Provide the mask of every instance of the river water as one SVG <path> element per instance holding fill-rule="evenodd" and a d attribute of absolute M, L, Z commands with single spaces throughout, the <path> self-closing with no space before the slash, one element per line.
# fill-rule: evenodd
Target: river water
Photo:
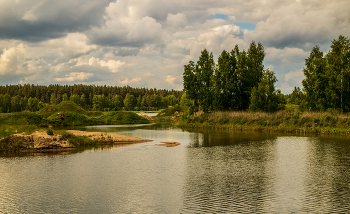
<path fill-rule="evenodd" d="M 187 131 L 168 125 L 148 125 L 78 127 L 77 130 L 112 132 L 154 140 L 150 142 L 131 145 L 89 150 L 77 153 L 64 154 L 33 154 L 24 156 L 0 157 L 0 213 L 332 213 L 350 213 L 350 142 L 348 137 L 294 136 L 245 132 Z M 166 147 L 154 145 L 164 141 L 175 141 L 182 144 L 175 147 Z"/>

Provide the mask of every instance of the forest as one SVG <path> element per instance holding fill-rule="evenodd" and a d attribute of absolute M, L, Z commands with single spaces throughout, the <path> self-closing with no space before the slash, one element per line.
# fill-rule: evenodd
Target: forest
<path fill-rule="evenodd" d="M 264 69 L 263 62 L 265 55 L 264 48 L 261 43 L 257 44 L 253 41 L 247 50 L 240 51 L 238 45 L 230 52 L 223 50 L 219 57 L 216 64 L 213 58 L 213 54 L 204 49 L 201 54 L 197 62 L 190 61 L 184 68 L 183 79 L 184 90 L 187 98 L 191 100 L 188 105 L 189 113 L 193 113 L 202 110 L 203 112 L 220 111 L 249 111 L 272 112 L 285 109 L 286 104 L 297 106 L 300 110 L 317 111 L 325 111 L 350 112 L 350 39 L 341 35 L 338 38 L 333 40 L 329 52 L 324 54 L 317 45 L 311 50 L 310 55 L 305 61 L 305 66 L 303 70 L 305 78 L 302 82 L 303 88 L 295 87 L 292 93 L 287 95 L 282 94 L 280 90 L 275 90 L 275 83 L 278 81 L 274 72 L 268 69 Z"/>
<path fill-rule="evenodd" d="M 63 101 L 71 101 L 77 104 L 87 110 L 104 111 L 127 110 L 135 110 L 152 111 L 157 110 L 178 104 L 183 93 L 182 91 L 146 88 L 133 88 L 129 86 L 120 87 L 118 86 L 106 86 L 84 85 L 80 84 L 74 85 L 53 85 L 45 86 L 25 84 L 26 85 L 12 85 L 0 86 L 0 112 L 6 113 L 13 112 L 18 112 L 28 110 L 33 112 L 41 109 L 50 104 L 55 106 Z"/>

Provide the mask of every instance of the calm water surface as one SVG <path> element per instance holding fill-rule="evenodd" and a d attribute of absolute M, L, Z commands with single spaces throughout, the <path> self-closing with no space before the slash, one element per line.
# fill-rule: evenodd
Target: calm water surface
<path fill-rule="evenodd" d="M 79 130 L 112 132 L 154 140 L 153 142 L 85 151 L 79 153 L 47 155 L 34 154 L 18 157 L 0 157 L 0 213 L 332 213 L 350 213 L 350 138 L 306 136 L 286 136 L 270 134 L 243 132 L 190 132 L 166 125 L 135 125 L 133 126 L 106 126 L 80 127 Z M 176 147 L 163 147 L 154 145 L 163 141 L 176 141 L 182 144 Z"/>

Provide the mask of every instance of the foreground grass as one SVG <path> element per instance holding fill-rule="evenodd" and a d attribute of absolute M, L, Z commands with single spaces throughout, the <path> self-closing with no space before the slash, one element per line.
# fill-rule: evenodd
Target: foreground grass
<path fill-rule="evenodd" d="M 350 114 L 345 114 L 325 112 L 301 112 L 297 110 L 291 110 L 281 111 L 274 113 L 252 112 L 215 112 L 203 114 L 190 118 L 186 120 L 182 119 L 179 123 L 180 126 L 192 128 L 207 129 L 245 130 L 263 131 L 272 132 L 304 133 L 331 134 L 350 135 Z"/>

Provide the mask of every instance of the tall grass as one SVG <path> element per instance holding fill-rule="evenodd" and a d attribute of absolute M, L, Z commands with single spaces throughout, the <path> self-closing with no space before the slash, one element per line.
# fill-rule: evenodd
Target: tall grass
<path fill-rule="evenodd" d="M 187 120 L 182 120 L 179 125 L 197 128 L 224 129 L 244 129 L 264 131 L 297 132 L 295 133 L 327 133 L 350 134 L 350 114 L 343 114 L 335 112 L 301 112 L 297 110 L 291 110 L 279 111 L 274 113 L 237 111 L 231 112 L 215 112 L 203 114 L 191 118 Z"/>

